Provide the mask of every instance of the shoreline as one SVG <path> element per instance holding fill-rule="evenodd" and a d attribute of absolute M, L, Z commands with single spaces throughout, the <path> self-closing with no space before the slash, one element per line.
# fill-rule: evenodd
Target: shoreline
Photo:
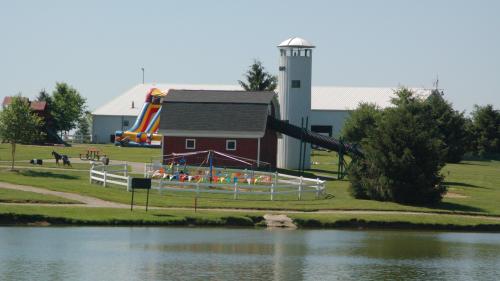
<path fill-rule="evenodd" d="M 90 227 L 101 226 L 108 227 L 112 226 L 123 227 L 194 227 L 251 228 L 256 228 L 267 229 L 263 216 L 249 216 L 245 215 L 235 216 L 230 215 L 217 218 L 209 218 L 201 216 L 195 217 L 188 216 L 179 218 L 175 220 L 161 221 L 155 221 L 139 219 L 113 219 L 89 220 L 33 214 L 28 215 L 15 213 L 0 213 L 0 227 L 59 227 L 63 226 L 72 227 Z M 358 219 L 342 219 L 332 222 L 322 222 L 316 219 L 306 219 L 296 218 L 292 221 L 298 228 L 286 228 L 274 227 L 274 229 L 325 230 L 398 230 L 425 231 L 480 232 L 489 232 L 496 233 L 500 232 L 500 224 L 487 224 L 461 225 L 449 223 L 438 224 L 434 223 L 417 223 L 401 221 L 381 221 Z"/>

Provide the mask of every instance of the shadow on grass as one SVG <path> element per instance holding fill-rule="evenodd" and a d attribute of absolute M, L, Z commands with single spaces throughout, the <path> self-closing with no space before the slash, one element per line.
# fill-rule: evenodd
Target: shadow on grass
<path fill-rule="evenodd" d="M 466 205 L 458 204 L 459 203 L 446 202 L 442 202 L 435 206 L 425 206 L 432 209 L 447 210 L 451 211 L 470 212 L 486 212 L 483 209 Z"/>
<path fill-rule="evenodd" d="M 51 178 L 55 178 L 73 180 L 78 179 L 79 177 L 71 175 L 62 174 L 50 172 L 46 172 L 29 170 L 25 170 L 20 172 L 20 174 L 24 176 L 34 177 Z"/>
<path fill-rule="evenodd" d="M 317 178 L 321 180 L 329 180 L 336 179 L 336 172 L 334 175 L 332 172 L 332 176 L 327 177 L 315 174 L 314 172 L 320 172 L 331 173 L 330 171 L 315 169 L 310 169 L 302 173 L 298 171 L 294 170 L 282 169 L 278 169 L 278 172 L 281 173 L 294 176 L 301 176 L 308 178 L 316 179 Z"/>
<path fill-rule="evenodd" d="M 488 188 L 471 184 L 460 182 L 447 181 L 442 184 L 444 184 L 448 186 L 455 186 L 466 187 L 477 188 L 488 189 Z"/>
<path fill-rule="evenodd" d="M 153 214 L 153 216 L 160 217 L 176 217 L 174 215 L 164 214 Z"/>

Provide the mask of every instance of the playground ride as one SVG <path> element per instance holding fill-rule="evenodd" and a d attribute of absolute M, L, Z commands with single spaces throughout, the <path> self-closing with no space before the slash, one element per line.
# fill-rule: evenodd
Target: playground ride
<path fill-rule="evenodd" d="M 115 131 L 115 145 L 134 147 L 132 146 L 141 147 L 161 147 L 161 138 L 162 136 L 157 133 L 159 127 L 162 102 L 162 98 L 167 95 L 156 88 L 152 88 L 146 96 L 145 102 L 133 126 L 126 131 Z"/>
<path fill-rule="evenodd" d="M 201 193 L 224 194 L 231 194 L 233 199 L 262 200 L 268 199 L 272 200 L 317 199 L 325 196 L 325 182 L 318 179 L 312 179 L 287 175 L 275 172 L 263 171 L 271 167 L 268 163 L 235 156 L 211 150 L 186 153 L 176 153 L 163 156 L 159 159 L 154 159 L 151 164 L 146 164 L 144 177 L 153 179 L 153 189 L 157 189 L 161 192 L 167 191 L 172 192 L 192 192 L 198 197 Z"/>

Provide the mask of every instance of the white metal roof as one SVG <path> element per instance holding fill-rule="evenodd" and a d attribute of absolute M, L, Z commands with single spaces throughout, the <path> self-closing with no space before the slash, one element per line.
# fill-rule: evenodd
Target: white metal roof
<path fill-rule="evenodd" d="M 313 86 L 311 96 L 312 94 L 311 104 L 312 110 L 353 110 L 357 108 L 360 103 L 372 103 L 384 108 L 391 106 L 391 98 L 395 97 L 395 91 L 397 91 L 399 87 L 342 87 L 320 86 Z M 430 95 L 431 90 L 422 88 L 409 88 L 419 96 L 426 97 Z"/>
<path fill-rule="evenodd" d="M 277 46 L 281 48 L 287 47 L 306 48 L 314 48 L 315 46 L 311 44 L 311 43 L 304 39 L 299 37 L 292 37 L 282 42 Z"/>
<path fill-rule="evenodd" d="M 322 86 L 313 86 L 312 91 L 311 106 L 312 110 L 354 110 L 362 102 L 375 104 L 382 108 L 390 106 L 390 101 L 398 87 L 344 87 Z M 151 88 L 157 88 L 166 93 L 170 89 L 203 90 L 243 90 L 239 85 L 231 85 L 175 84 L 153 84 L 149 83 L 136 85 L 124 93 L 93 111 L 93 115 L 130 116 L 137 116 L 144 102 L 146 95 Z M 419 95 L 424 96 L 428 96 L 432 91 L 421 88 L 409 88 Z M 130 107 L 134 101 L 134 108 Z"/>
<path fill-rule="evenodd" d="M 145 100 L 147 94 L 151 88 L 157 88 L 166 93 L 169 89 L 202 90 L 242 90 L 241 86 L 237 85 L 227 85 L 185 84 L 161 84 L 147 83 L 145 84 L 139 84 L 133 87 L 119 96 L 118 96 L 109 102 L 101 106 L 92 112 L 93 115 L 131 116 L 137 116 Z M 132 109 L 132 103 L 134 103 L 134 107 Z"/>

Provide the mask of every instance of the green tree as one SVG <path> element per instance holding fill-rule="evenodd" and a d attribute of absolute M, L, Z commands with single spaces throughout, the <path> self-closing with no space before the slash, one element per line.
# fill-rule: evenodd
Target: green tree
<path fill-rule="evenodd" d="M 52 106 L 51 113 L 54 119 L 54 126 L 57 131 L 70 131 L 71 129 L 75 129 L 85 109 L 86 100 L 81 96 L 77 90 L 65 83 L 56 83 L 56 87 L 54 91 L 52 96 L 53 102 Z"/>
<path fill-rule="evenodd" d="M 244 75 L 246 78 L 246 82 L 238 80 L 239 84 L 247 91 L 274 91 L 277 86 L 277 77 L 272 75 L 265 71 L 265 69 L 260 61 L 254 59 L 254 63 L 250 67 L 250 68 Z"/>
<path fill-rule="evenodd" d="M 353 162 L 349 168 L 349 179 L 351 183 L 351 192 L 357 198 L 361 198 L 417 204 L 433 204 L 439 202 L 446 191 L 440 171 L 444 164 L 445 149 L 439 136 L 437 127 L 432 117 L 428 112 L 429 106 L 422 100 L 417 97 L 408 89 L 401 89 L 396 93 L 398 97 L 394 100 L 395 107 L 385 109 L 373 128 L 361 142 L 364 153 L 364 158 Z"/>
<path fill-rule="evenodd" d="M 377 121 L 381 116 L 382 112 L 380 108 L 374 104 L 365 103 L 361 103 L 356 110 L 352 111 L 349 117 L 346 121 L 342 130 L 341 134 L 345 140 L 349 142 L 360 143 L 363 139 L 367 137 L 369 132 L 375 128 Z"/>
<path fill-rule="evenodd" d="M 28 99 L 18 96 L 13 97 L 10 105 L 6 105 L 0 113 L 0 135 L 4 141 L 11 143 L 11 151 L 12 159 L 11 168 L 14 169 L 16 148 L 16 143 L 29 143 L 35 139 L 39 134 L 39 129 L 42 123 L 41 118 L 31 111 Z"/>
<path fill-rule="evenodd" d="M 91 112 L 87 111 L 86 111 L 84 115 L 79 119 L 76 133 L 74 134 L 80 138 L 81 138 L 82 142 L 87 143 L 90 141 L 90 125 L 92 122 L 92 116 Z"/>
<path fill-rule="evenodd" d="M 435 89 L 426 100 L 426 102 L 429 107 L 431 117 L 435 120 L 438 130 L 439 135 L 445 146 L 446 149 L 445 162 L 457 163 L 461 161 L 468 145 L 468 139 L 466 127 L 466 118 L 464 117 L 464 113 L 453 109 L 452 104 L 443 98 L 443 93 L 436 90 Z"/>
<path fill-rule="evenodd" d="M 472 145 L 473 152 L 482 157 L 498 156 L 500 153 L 500 112 L 494 108 L 491 104 L 484 106 L 475 105 L 472 114 L 472 118 L 471 131 L 473 135 Z"/>

